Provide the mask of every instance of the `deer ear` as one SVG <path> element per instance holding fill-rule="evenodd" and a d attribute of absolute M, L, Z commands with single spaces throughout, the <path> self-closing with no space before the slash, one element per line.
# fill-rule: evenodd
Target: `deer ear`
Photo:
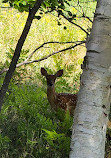
<path fill-rule="evenodd" d="M 47 76 L 48 75 L 46 70 L 43 68 L 41 68 L 41 73 L 43 76 Z"/>
<path fill-rule="evenodd" d="M 63 74 L 63 69 L 58 71 L 57 72 L 55 75 L 57 77 L 61 77 Z"/>

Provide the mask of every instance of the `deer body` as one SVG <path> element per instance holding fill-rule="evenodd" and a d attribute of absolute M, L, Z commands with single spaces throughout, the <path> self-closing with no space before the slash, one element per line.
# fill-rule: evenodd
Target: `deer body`
<path fill-rule="evenodd" d="M 43 68 L 41 68 L 41 74 L 46 77 L 47 83 L 47 97 L 50 104 L 53 110 L 54 108 L 55 112 L 58 108 L 61 108 L 65 110 L 65 111 L 69 110 L 69 111 L 72 116 L 77 102 L 77 95 L 75 94 L 60 93 L 56 93 L 55 90 L 55 82 L 56 78 L 62 76 L 63 72 L 63 70 L 59 70 L 55 75 L 49 75 L 45 69 Z"/>

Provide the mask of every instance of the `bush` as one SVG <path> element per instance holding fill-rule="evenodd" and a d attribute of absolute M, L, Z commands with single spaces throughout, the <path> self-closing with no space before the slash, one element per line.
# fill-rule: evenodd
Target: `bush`
<path fill-rule="evenodd" d="M 3 105 L 2 112 L 0 116 L 0 149 L 1 157 L 18 157 L 28 158 L 32 157 L 41 158 L 67 158 L 69 153 L 70 145 L 71 129 L 72 123 L 72 119 L 69 114 L 70 113 L 65 114 L 65 113 L 59 110 L 57 113 L 51 111 L 50 106 L 47 101 L 46 94 L 43 90 L 36 85 L 31 84 L 19 85 L 15 85 L 11 83 L 9 91 L 6 97 L 5 104 Z"/>

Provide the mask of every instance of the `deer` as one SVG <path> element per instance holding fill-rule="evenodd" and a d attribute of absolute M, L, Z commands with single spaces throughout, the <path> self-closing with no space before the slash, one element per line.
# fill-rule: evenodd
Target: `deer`
<path fill-rule="evenodd" d="M 73 116 L 74 112 L 77 102 L 77 94 L 63 93 L 56 93 L 55 90 L 55 82 L 56 78 L 61 77 L 63 74 L 63 69 L 56 72 L 55 75 L 49 75 L 45 69 L 43 68 L 41 68 L 41 74 L 46 77 L 47 83 L 47 96 L 49 103 L 50 104 L 52 109 L 55 111 L 57 111 L 58 108 L 60 108 L 64 110 L 65 112 L 69 111 L 70 115 Z M 111 122 L 109 119 L 108 122 L 107 126 L 110 130 L 111 128 Z"/>
<path fill-rule="evenodd" d="M 44 68 L 41 68 L 41 73 L 44 77 L 45 76 L 47 83 L 47 97 L 48 101 L 51 106 L 51 108 L 55 111 L 59 110 L 57 109 L 59 108 L 63 109 L 66 113 L 68 110 L 71 116 L 72 116 L 74 112 L 77 102 L 77 94 L 63 93 L 56 93 L 55 90 L 55 82 L 57 78 L 62 76 L 63 74 L 63 69 L 62 69 L 58 71 L 53 75 L 51 74 L 50 76 Z"/>

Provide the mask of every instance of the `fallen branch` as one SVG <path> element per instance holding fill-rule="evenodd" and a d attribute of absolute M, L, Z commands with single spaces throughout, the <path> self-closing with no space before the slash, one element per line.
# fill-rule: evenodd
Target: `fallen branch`
<path fill-rule="evenodd" d="M 44 43 L 33 51 L 26 59 L 26 60 L 16 65 L 16 68 L 20 67 L 20 66 L 32 63 L 37 62 L 39 62 L 45 60 L 50 57 L 61 52 L 69 50 L 74 48 L 80 45 L 81 45 L 87 41 L 79 41 L 77 42 L 46 42 Z M 43 46 L 47 44 L 51 44 L 51 43 L 66 44 L 71 43 L 75 43 L 75 45 L 68 47 L 64 49 L 62 49 L 58 51 L 56 51 L 40 59 L 36 60 L 28 61 L 38 49 L 42 48 Z M 7 72 L 9 68 L 6 68 L 0 71 L 0 75 L 4 73 L 5 72 Z"/>

